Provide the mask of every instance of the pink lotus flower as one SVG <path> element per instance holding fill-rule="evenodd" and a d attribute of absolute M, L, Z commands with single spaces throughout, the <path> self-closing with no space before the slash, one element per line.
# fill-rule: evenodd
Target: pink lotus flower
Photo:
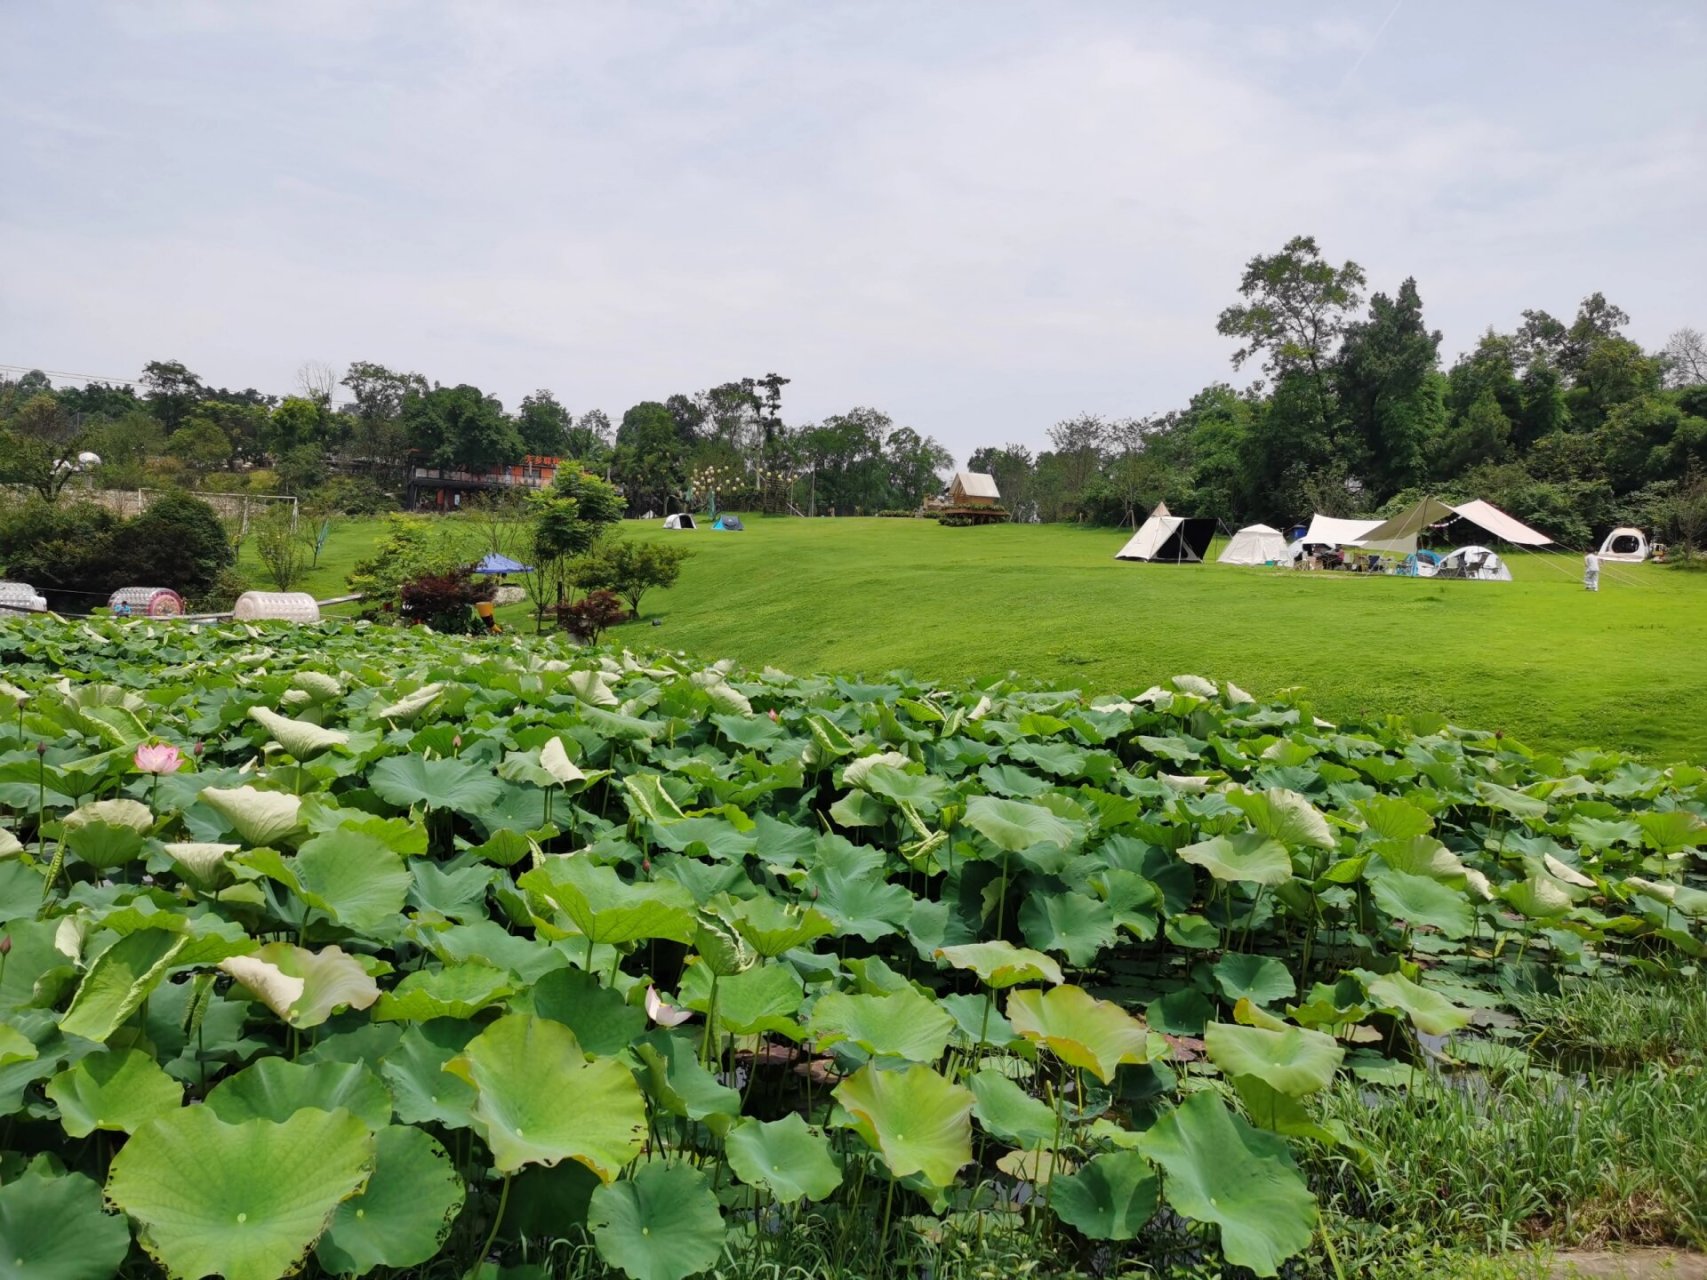
<path fill-rule="evenodd" d="M 658 994 L 655 987 L 648 987 L 645 996 L 645 1009 L 649 1019 L 661 1026 L 672 1027 L 680 1025 L 691 1018 L 691 1012 L 679 1009 L 665 1003 Z"/>
<path fill-rule="evenodd" d="M 176 773 L 182 766 L 184 761 L 178 748 L 170 744 L 141 744 L 136 750 L 134 760 L 136 768 L 143 773 L 157 775 Z"/>

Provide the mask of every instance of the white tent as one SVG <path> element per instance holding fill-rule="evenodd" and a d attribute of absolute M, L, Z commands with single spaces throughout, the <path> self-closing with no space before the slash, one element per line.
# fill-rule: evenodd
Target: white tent
<path fill-rule="evenodd" d="M 1363 545 L 1362 539 L 1382 525 L 1384 521 L 1348 519 L 1325 516 L 1313 513 L 1311 523 L 1300 541 L 1305 545 L 1326 545 L 1330 546 Z"/>
<path fill-rule="evenodd" d="M 1479 498 L 1454 506 L 1432 497 L 1425 497 L 1409 508 L 1378 524 L 1359 538 L 1347 540 L 1362 548 L 1406 555 L 1416 552 L 1418 536 L 1429 527 L 1455 520 L 1465 520 L 1499 540 L 1518 546 L 1538 547 L 1550 544 L 1552 540 Z"/>
<path fill-rule="evenodd" d="M 1602 560 L 1634 563 L 1646 560 L 1650 553 L 1649 543 L 1641 530 L 1629 527 L 1621 527 L 1611 530 L 1597 553 Z"/>
<path fill-rule="evenodd" d="M 1116 555 L 1117 559 L 1128 560 L 1200 563 L 1213 538 L 1216 522 L 1212 519 L 1171 516 L 1164 502 L 1159 504 Z"/>
<path fill-rule="evenodd" d="M 1476 546 L 1467 546 L 1456 549 L 1442 559 L 1436 577 L 1458 577 L 1478 580 L 1497 581 L 1512 581 L 1512 575 L 1509 568 L 1498 554 L 1484 547 Z"/>
<path fill-rule="evenodd" d="M 1284 537 L 1280 532 L 1266 525 L 1258 524 L 1238 529 L 1218 558 L 1218 563 L 1238 565 L 1261 565 L 1279 562 L 1288 558 L 1291 554 Z"/>
<path fill-rule="evenodd" d="M 952 477 L 949 491 L 950 501 L 958 505 L 964 504 L 981 505 L 999 501 L 1000 495 L 996 481 L 991 474 L 957 470 Z"/>
<path fill-rule="evenodd" d="M 667 516 L 664 521 L 664 528 L 675 530 L 694 530 L 696 526 L 692 515 L 688 513 L 678 513 Z"/>

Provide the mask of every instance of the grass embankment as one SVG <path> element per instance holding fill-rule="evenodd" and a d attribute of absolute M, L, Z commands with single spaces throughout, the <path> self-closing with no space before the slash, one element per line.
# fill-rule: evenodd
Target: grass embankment
<path fill-rule="evenodd" d="M 1635 751 L 1655 761 L 1707 759 L 1707 676 L 1701 642 L 1707 631 L 1707 577 L 1650 566 L 1608 566 L 1599 595 L 1583 592 L 1577 556 L 1514 555 L 1512 583 L 1452 582 L 1200 565 L 1140 565 L 1113 560 L 1125 536 L 1120 530 L 1011 525 L 956 530 L 914 519 L 749 519 L 745 534 L 664 532 L 656 523 L 624 525 L 633 537 L 685 539 L 696 551 L 677 586 L 645 597 L 642 621 L 612 633 L 623 644 L 658 644 L 761 666 L 874 674 L 901 667 L 935 680 L 979 679 L 1015 670 L 1052 686 L 1134 691 L 1179 671 L 1234 680 L 1261 698 L 1287 686 L 1307 686 L 1321 714 L 1330 718 L 1429 710 L 1466 725 L 1503 730 L 1534 748 L 1561 752 L 1588 745 Z M 340 593 L 350 567 L 372 551 L 381 522 L 349 520 L 337 528 L 305 588 L 323 596 Z M 512 626 L 529 626 L 525 607 L 500 614 Z M 257 583 L 264 579 L 246 547 L 243 570 Z"/>

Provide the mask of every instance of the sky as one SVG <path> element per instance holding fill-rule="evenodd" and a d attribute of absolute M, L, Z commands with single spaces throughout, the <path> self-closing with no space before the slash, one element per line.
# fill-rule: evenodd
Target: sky
<path fill-rule="evenodd" d="M 181 359 L 211 384 L 290 393 L 303 363 L 369 360 L 495 393 L 509 406 L 543 386 L 579 414 L 776 371 L 788 377 L 783 417 L 797 425 L 865 404 L 943 442 L 960 461 L 981 444 L 1042 444 L 1050 424 L 1086 412 L 1125 417 L 1177 409 L 1208 382 L 1245 383 L 1215 325 L 1249 259 L 1310 233 L 1334 261 L 1357 260 L 1380 291 L 1414 275 L 1446 361 L 1533 307 L 1567 316 L 1595 289 L 1631 313 L 1630 336 L 1653 348 L 1680 326 L 1707 327 L 1707 4 L 1554 0 L 1149 4 L 1139 0 L 489 3 L 167 0 L 107 4 L 0 2 L 0 363 L 128 380 L 150 359 Z"/>

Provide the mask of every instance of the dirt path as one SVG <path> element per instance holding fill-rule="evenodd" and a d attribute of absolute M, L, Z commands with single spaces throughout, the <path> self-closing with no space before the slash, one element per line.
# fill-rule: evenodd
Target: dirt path
<path fill-rule="evenodd" d="M 1552 1275 L 1558 1280 L 1707 1280 L 1707 1255 L 1688 1253 L 1664 1249 L 1632 1249 L 1615 1252 L 1601 1251 L 1566 1251 L 1554 1255 Z"/>

